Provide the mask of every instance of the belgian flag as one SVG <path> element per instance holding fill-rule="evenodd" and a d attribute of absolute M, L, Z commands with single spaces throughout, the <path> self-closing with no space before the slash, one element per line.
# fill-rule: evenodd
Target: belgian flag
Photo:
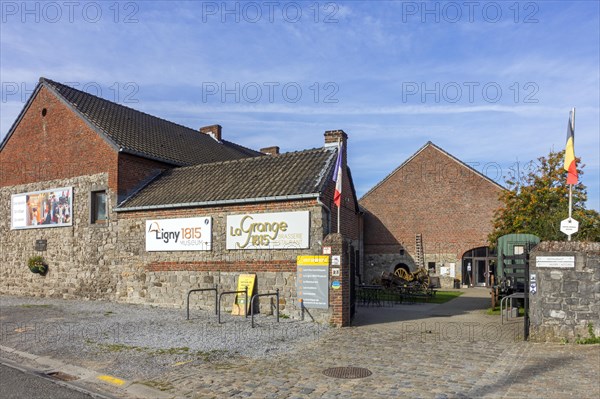
<path fill-rule="evenodd" d="M 576 165 L 576 161 L 574 151 L 574 135 L 575 109 L 573 108 L 570 114 L 567 131 L 567 138 L 565 152 L 564 165 L 564 169 L 568 172 L 567 179 L 567 184 L 578 184 L 578 177 Z"/>

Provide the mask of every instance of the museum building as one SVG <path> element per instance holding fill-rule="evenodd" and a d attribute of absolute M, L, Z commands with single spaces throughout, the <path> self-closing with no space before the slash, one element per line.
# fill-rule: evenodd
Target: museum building
<path fill-rule="evenodd" d="M 489 284 L 489 270 L 494 268 L 496 255 L 488 245 L 488 236 L 493 229 L 494 212 L 502 205 L 498 197 L 504 188 L 483 174 L 431 142 L 428 142 L 363 196 L 358 202 L 364 214 L 363 273 L 365 282 L 377 280 L 383 272 L 396 272 L 399 268 L 411 273 L 418 267 L 426 267 L 431 275 L 440 277 L 442 287 L 453 288 L 456 279 L 459 284 L 485 286 Z"/>
<path fill-rule="evenodd" d="M 182 308 L 189 289 L 219 286 L 221 291 L 235 289 L 240 274 L 256 274 L 256 292 L 280 290 L 282 311 L 294 317 L 300 316 L 298 257 L 338 253 L 341 263 L 328 279 L 324 296 L 313 310 L 305 300 L 305 308 L 315 320 L 347 326 L 351 318 L 350 287 L 356 279 L 350 275 L 361 258 L 361 217 L 346 155 L 348 138 L 342 130 L 326 131 L 324 147 L 282 154 L 276 146 L 255 151 L 225 140 L 219 124 L 194 130 L 106 100 L 42 77 L 0 146 L 0 294 L 112 300 Z M 341 147 L 342 193 L 338 236 L 338 212 L 334 200 L 335 182 L 332 177 Z M 28 259 L 39 254 L 48 266 L 46 275 L 32 273 L 27 266 Z M 213 299 L 198 295 L 199 306 L 208 307 Z"/>

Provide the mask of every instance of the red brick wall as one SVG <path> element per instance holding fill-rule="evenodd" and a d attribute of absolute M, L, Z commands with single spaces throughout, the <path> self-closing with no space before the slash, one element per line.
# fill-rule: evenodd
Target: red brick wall
<path fill-rule="evenodd" d="M 245 261 L 234 261 L 230 262 L 222 261 L 199 261 L 182 263 L 178 262 L 152 262 L 146 265 L 146 269 L 153 272 L 160 271 L 207 271 L 238 272 L 243 271 L 247 273 L 270 272 L 296 272 L 297 266 L 295 260 L 258 261 L 247 260 Z"/>
<path fill-rule="evenodd" d="M 109 186 L 116 192 L 117 152 L 48 89 L 43 86 L 32 102 L 28 110 L 8 141 L 0 152 L 0 187 L 43 181 L 62 179 L 105 172 L 109 172 Z M 46 115 L 42 117 L 42 111 L 45 107 Z"/>
<path fill-rule="evenodd" d="M 119 197 L 123 199 L 126 196 L 131 194 L 136 190 L 140 188 L 140 184 L 145 182 L 149 179 L 165 169 L 171 168 L 174 166 L 160 162 L 124 153 L 120 153 L 118 157 L 118 179 Z"/>
<path fill-rule="evenodd" d="M 472 248 L 487 245 L 487 236 L 492 229 L 492 219 L 494 211 L 500 206 L 498 196 L 502 189 L 430 145 L 378 187 L 361 199 L 360 203 L 367 211 L 364 218 L 364 241 L 366 254 L 398 253 L 402 245 L 408 252 L 415 254 L 415 234 L 419 233 L 423 234 L 424 250 L 425 254 L 441 253 L 455 253 L 459 259 L 463 252 Z"/>

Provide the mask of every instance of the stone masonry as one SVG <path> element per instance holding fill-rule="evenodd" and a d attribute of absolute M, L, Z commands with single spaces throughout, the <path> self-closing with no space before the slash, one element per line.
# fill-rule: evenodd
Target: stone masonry
<path fill-rule="evenodd" d="M 537 282 L 537 292 L 530 296 L 531 334 L 531 340 L 543 341 L 574 340 L 577 336 L 588 337 L 588 323 L 592 324 L 596 336 L 600 336 L 600 242 L 541 242 L 531 253 L 530 273 L 536 274 Z M 563 256 L 575 257 L 575 268 L 563 268 L 537 267 L 536 259 L 541 256 L 550 256 L 554 257 Z"/>

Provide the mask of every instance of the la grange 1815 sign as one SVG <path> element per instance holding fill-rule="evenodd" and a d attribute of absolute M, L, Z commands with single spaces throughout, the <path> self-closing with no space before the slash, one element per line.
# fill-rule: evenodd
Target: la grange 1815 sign
<path fill-rule="evenodd" d="M 211 217 L 198 217 L 196 218 L 162 219 L 146 221 L 146 251 L 210 251 L 212 240 L 212 221 Z"/>
<path fill-rule="evenodd" d="M 309 248 L 309 235 L 310 215 L 310 211 L 267 213 L 254 214 L 232 215 L 227 217 L 226 244 L 226 249 L 284 249 Z"/>

